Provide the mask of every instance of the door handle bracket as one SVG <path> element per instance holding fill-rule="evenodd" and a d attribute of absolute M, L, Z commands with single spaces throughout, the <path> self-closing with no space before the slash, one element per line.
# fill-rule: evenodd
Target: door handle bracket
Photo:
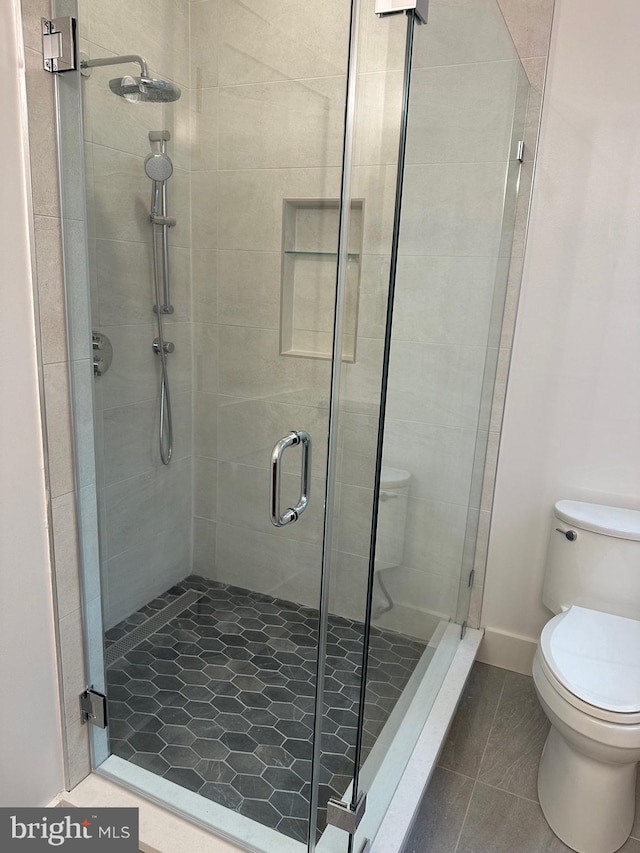
<path fill-rule="evenodd" d="M 270 518 L 273 525 L 277 527 L 282 527 L 297 520 L 307 507 L 310 495 L 311 473 L 311 437 L 307 432 L 301 430 L 291 432 L 276 443 L 271 454 L 270 485 Z M 299 500 L 295 507 L 289 507 L 283 513 L 280 508 L 281 474 L 282 457 L 287 449 L 299 445 L 302 449 L 301 476 L 301 486 Z"/>

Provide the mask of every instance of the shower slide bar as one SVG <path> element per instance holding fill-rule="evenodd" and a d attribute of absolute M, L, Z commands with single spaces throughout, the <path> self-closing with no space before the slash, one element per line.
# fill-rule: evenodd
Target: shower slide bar
<path fill-rule="evenodd" d="M 277 527 L 282 527 L 297 520 L 308 505 L 310 492 L 311 452 L 311 436 L 306 432 L 301 430 L 291 432 L 276 443 L 271 454 L 271 471 L 270 516 L 272 524 Z M 282 513 L 280 507 L 281 473 L 281 461 L 286 448 L 302 445 L 301 482 L 301 489 L 298 502 L 295 507 L 290 507 Z"/>

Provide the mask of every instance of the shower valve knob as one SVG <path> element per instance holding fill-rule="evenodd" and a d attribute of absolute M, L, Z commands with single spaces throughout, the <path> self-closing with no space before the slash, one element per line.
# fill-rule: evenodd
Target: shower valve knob
<path fill-rule="evenodd" d="M 100 332 L 92 331 L 93 366 L 94 375 L 98 377 L 107 372 L 111 365 L 113 357 L 113 351 L 111 343 L 108 337 Z"/>
<path fill-rule="evenodd" d="M 163 347 L 164 353 L 169 354 L 173 353 L 175 349 L 175 344 L 169 341 L 165 341 Z M 160 354 L 160 342 L 158 337 L 153 342 L 153 349 L 156 354 Z"/>

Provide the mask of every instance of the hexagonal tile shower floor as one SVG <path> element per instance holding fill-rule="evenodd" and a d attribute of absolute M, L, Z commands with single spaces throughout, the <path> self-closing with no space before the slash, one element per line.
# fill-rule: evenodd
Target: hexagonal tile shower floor
<path fill-rule="evenodd" d="M 201 592 L 197 601 L 111 664 L 107 669 L 109 728 L 113 753 L 293 838 L 306 842 L 315 686 L 317 610 L 192 576 L 106 633 L 107 649 L 188 590 Z M 320 804 L 324 808 L 329 796 L 342 796 L 351 779 L 355 738 L 362 644 L 362 624 L 331 616 L 329 628 Z M 374 628 L 372 632 L 363 749 L 368 754 L 425 648 L 424 644 L 395 633 Z M 319 828 L 324 829 L 325 812 L 323 808 Z"/>

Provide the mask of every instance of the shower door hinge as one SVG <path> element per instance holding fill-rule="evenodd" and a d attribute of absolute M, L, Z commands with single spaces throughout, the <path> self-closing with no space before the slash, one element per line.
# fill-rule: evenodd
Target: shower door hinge
<path fill-rule="evenodd" d="M 522 164 L 524 160 L 524 155 L 525 145 L 523 140 L 519 140 L 517 146 L 516 159 Z"/>
<path fill-rule="evenodd" d="M 327 805 L 327 823 L 331 825 L 344 830 L 351 834 L 355 832 L 366 810 L 366 792 L 361 792 L 354 810 L 350 804 L 336 798 L 329 798 Z"/>
<path fill-rule="evenodd" d="M 105 695 L 91 689 L 86 689 L 80 696 L 81 721 L 83 725 L 87 723 L 103 728 L 107 728 L 107 700 Z"/>
<path fill-rule="evenodd" d="M 423 24 L 427 23 L 429 0 L 375 0 L 375 14 L 380 17 L 405 11 L 414 11 L 418 22 Z"/>
<path fill-rule="evenodd" d="M 76 70 L 78 66 L 77 61 L 76 30 L 76 19 L 70 16 L 48 20 L 42 17 L 42 33 L 43 69 L 51 73 Z"/>

